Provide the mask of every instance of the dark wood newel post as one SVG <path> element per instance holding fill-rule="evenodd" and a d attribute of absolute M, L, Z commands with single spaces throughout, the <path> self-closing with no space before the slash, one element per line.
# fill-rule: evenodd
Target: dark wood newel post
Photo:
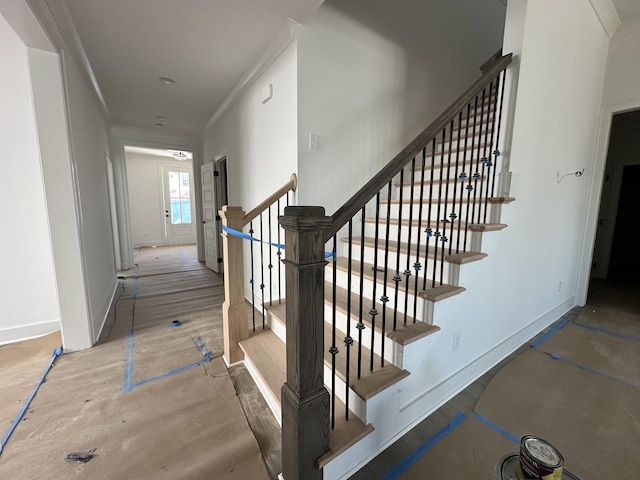
<path fill-rule="evenodd" d="M 332 222 L 322 207 L 307 207 L 294 206 L 285 208 L 284 215 L 279 218 L 279 223 L 285 230 L 286 297 L 286 381 L 281 390 L 282 426 L 282 473 L 285 480 L 311 480 L 322 479 L 322 470 L 317 467 L 316 460 L 329 450 L 329 406 L 330 398 L 323 381 L 324 319 L 324 268 L 327 263 L 324 257 L 325 229 Z"/>

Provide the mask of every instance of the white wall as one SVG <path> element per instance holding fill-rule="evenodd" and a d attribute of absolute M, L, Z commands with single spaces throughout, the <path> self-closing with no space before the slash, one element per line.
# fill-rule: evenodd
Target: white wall
<path fill-rule="evenodd" d="M 181 162 L 165 156 L 151 155 L 135 152 L 125 152 L 128 184 L 130 211 L 134 246 L 144 246 L 165 245 L 164 227 L 165 223 L 161 171 L 163 165 L 172 166 L 182 168 L 188 168 L 191 173 L 191 178 L 197 180 L 193 175 L 193 169 L 190 162 Z M 190 239 L 191 243 L 195 243 L 195 235 Z M 195 215 L 193 219 L 195 225 Z"/>
<path fill-rule="evenodd" d="M 0 129 L 0 148 L 3 172 L 0 181 L 5 202 L 2 233 L 0 237 L 0 262 L 3 274 L 0 278 L 0 344 L 48 333 L 60 329 L 60 323 L 51 242 L 48 230 L 48 222 L 39 152 L 28 59 L 28 49 L 0 14 Z"/>
<path fill-rule="evenodd" d="M 88 308 L 78 222 L 75 214 L 76 208 L 75 185 L 72 172 L 68 131 L 67 129 L 63 86 L 59 55 L 55 53 L 29 48 L 29 59 L 40 152 L 49 221 L 49 233 L 52 241 L 56 280 L 62 325 L 63 342 L 66 350 L 74 350 L 85 348 L 93 343 L 92 334 L 89 323 Z"/>
<path fill-rule="evenodd" d="M 479 67 L 501 46 L 505 9 L 502 3 L 494 0 L 474 1 L 463 0 L 428 2 L 402 0 L 391 3 L 385 0 L 326 0 L 300 31 L 298 43 L 298 132 L 300 204 L 323 205 L 330 215 L 403 148 L 480 76 Z M 319 149 L 309 150 L 309 134 L 319 135 Z"/>
<path fill-rule="evenodd" d="M 297 172 L 297 89 L 296 72 L 297 50 L 294 40 L 285 49 L 256 80 L 228 111 L 203 133 L 204 161 L 216 160 L 220 155 L 227 155 L 229 205 L 242 206 L 248 212 L 276 190 L 289 181 L 290 175 Z M 270 83 L 273 87 L 273 99 L 263 104 L 263 88 Z M 249 279 L 249 248 L 245 248 L 245 278 Z M 295 205 L 295 195 L 291 201 Z"/>
<path fill-rule="evenodd" d="M 575 305 L 582 243 L 584 238 L 591 178 L 594 174 L 591 164 L 594 156 L 608 46 L 608 38 L 589 3 L 581 0 L 556 1 L 552 0 L 511 0 L 508 6 L 526 13 L 521 49 L 516 43 L 504 48 L 521 57 L 511 151 L 507 153 L 513 174 L 511 193 L 516 202 L 503 208 L 503 222 L 509 227 L 499 233 L 486 233 L 485 249 L 489 257 L 463 271 L 461 282 L 468 290 L 457 299 L 445 302 L 447 315 L 441 320 L 441 330 L 428 355 L 429 367 L 424 369 L 424 385 L 435 385 L 460 370 L 457 380 L 462 385 L 502 358 Z M 558 184 L 556 174 L 584 169 L 583 177 L 568 177 Z M 454 352 L 450 351 L 455 331 L 462 331 L 461 348 Z M 425 399 L 427 394 L 414 391 L 415 399 Z M 422 400 L 416 400 L 416 409 Z"/>
<path fill-rule="evenodd" d="M 106 157 L 109 151 L 108 126 L 94 92 L 79 69 L 72 57 L 63 51 L 63 69 L 67 102 L 67 117 L 69 123 L 73 168 L 77 193 L 77 215 L 80 232 L 82 255 L 92 343 L 96 341 L 102 328 L 117 286 L 117 282 L 108 190 Z"/>
<path fill-rule="evenodd" d="M 475 379 L 575 306 L 591 182 L 594 172 L 591 166 L 594 157 L 609 40 L 589 2 L 582 0 L 509 0 L 505 52 L 513 52 L 520 67 L 512 141 L 508 155 L 513 175 L 511 192 L 516 201 L 503 208 L 502 222 L 509 225 L 504 231 L 485 233 L 482 250 L 489 254 L 484 260 L 462 266 L 460 281 L 465 293 L 437 303 L 433 321 L 442 329 L 414 349 L 408 348 L 403 359 L 411 374 L 389 395 L 390 413 L 374 421 L 375 431 L 363 440 L 357 462 L 384 449 L 389 443 L 373 444 L 380 431 L 396 432 L 397 438 Z M 565 173 L 586 167 L 582 178 L 568 177 L 558 184 L 555 172 Z M 453 337 L 459 331 L 460 347 L 453 352 Z"/>
<path fill-rule="evenodd" d="M 248 211 L 289 180 L 289 176 L 296 171 L 297 159 L 296 137 L 297 123 L 296 42 L 290 44 L 228 112 L 203 134 L 204 161 L 216 160 L 219 155 L 226 154 L 227 160 L 230 204 L 243 206 Z M 269 84 L 273 85 L 273 99 L 263 104 L 263 88 Z"/>

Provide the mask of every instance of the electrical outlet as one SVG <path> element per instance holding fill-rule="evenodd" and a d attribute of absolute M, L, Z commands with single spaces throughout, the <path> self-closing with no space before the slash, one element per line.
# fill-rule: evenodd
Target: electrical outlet
<path fill-rule="evenodd" d="M 309 149 L 312 150 L 317 150 L 319 147 L 319 136 L 316 134 L 309 134 Z"/>
<path fill-rule="evenodd" d="M 452 351 L 455 351 L 459 349 L 461 344 L 461 339 L 462 331 L 457 331 L 456 333 L 455 331 L 453 338 Z"/>

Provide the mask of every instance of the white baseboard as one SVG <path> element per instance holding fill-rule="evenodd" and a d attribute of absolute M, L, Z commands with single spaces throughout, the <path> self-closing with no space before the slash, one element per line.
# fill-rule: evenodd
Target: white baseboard
<path fill-rule="evenodd" d="M 109 315 L 115 307 L 121 282 L 118 279 L 116 275 L 113 280 L 111 291 L 105 296 L 103 301 L 94 318 L 91 319 L 92 324 L 92 330 L 94 337 L 92 340 L 92 347 L 98 340 L 103 330 Z"/>
<path fill-rule="evenodd" d="M 0 330 L 0 345 L 14 343 L 35 338 L 52 333 L 61 329 L 60 319 L 56 319 L 43 322 L 1 329 Z"/>
<path fill-rule="evenodd" d="M 376 433 L 382 429 L 379 428 L 330 462 L 324 468 L 324 478 L 332 480 L 346 480 L 397 440 L 404 435 L 474 381 L 526 343 L 537 334 L 566 314 L 576 304 L 573 296 L 522 328 L 514 334 L 500 342 L 438 384 L 431 387 L 417 397 L 405 403 L 398 413 L 397 422 L 405 425 L 389 438 L 377 438 Z M 411 375 L 406 379 L 410 381 Z"/>

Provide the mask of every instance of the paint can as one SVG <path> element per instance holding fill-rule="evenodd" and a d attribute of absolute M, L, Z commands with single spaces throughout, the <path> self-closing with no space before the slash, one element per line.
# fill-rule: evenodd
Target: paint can
<path fill-rule="evenodd" d="M 519 459 L 519 455 L 516 451 L 503 456 L 495 465 L 493 480 L 518 480 L 518 475 L 520 470 Z M 563 468 L 562 476 L 562 480 L 583 480 L 582 478 L 565 468 Z"/>
<path fill-rule="evenodd" d="M 564 459 L 559 451 L 552 445 L 546 441 L 536 436 L 528 435 L 521 438 L 520 446 L 518 480 L 561 480 L 563 476 Z"/>

